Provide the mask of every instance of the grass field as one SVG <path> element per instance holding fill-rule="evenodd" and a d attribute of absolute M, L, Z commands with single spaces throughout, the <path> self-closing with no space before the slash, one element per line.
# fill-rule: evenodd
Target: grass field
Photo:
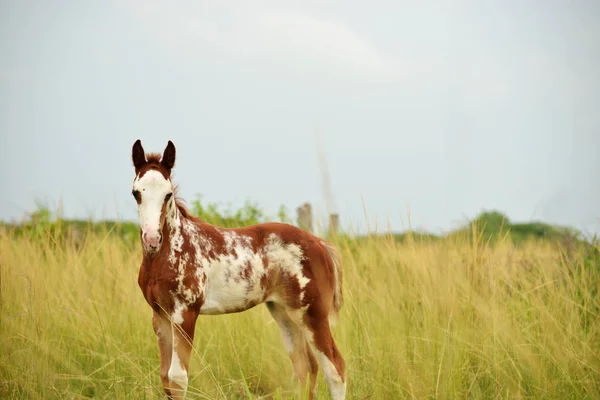
<path fill-rule="evenodd" d="M 494 398 L 581 399 L 599 398 L 600 386 L 600 270 L 584 250 L 563 251 L 549 242 L 532 242 L 517 246 L 502 240 L 492 246 L 481 241 L 475 233 L 443 240 L 398 242 L 390 238 L 339 241 L 343 258 L 345 303 L 333 334 L 347 363 L 348 399 L 419 399 Z M 136 283 L 141 254 L 140 245 L 132 246 L 115 237 L 96 233 L 88 236 L 82 246 L 58 245 L 50 235 L 16 237 L 8 231 L 0 232 L 0 398 L 47 398 L 150 399 L 163 397 L 158 372 L 159 352 L 151 326 L 151 313 Z M 198 321 L 190 377 L 189 398 L 224 399 L 289 398 L 292 388 L 292 368 L 280 338 L 278 329 L 263 305 L 246 312 L 224 316 L 201 316 Z M 329 398 L 322 373 L 319 374 L 317 398 Z"/>

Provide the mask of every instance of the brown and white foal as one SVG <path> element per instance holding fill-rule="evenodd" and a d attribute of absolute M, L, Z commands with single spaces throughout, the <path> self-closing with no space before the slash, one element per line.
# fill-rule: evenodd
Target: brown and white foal
<path fill-rule="evenodd" d="M 313 398 L 319 363 L 323 370 L 332 399 L 344 399 L 346 390 L 345 364 L 330 332 L 330 317 L 335 320 L 342 304 L 341 269 L 339 256 L 331 244 L 295 226 L 279 223 L 266 223 L 243 228 L 225 229 L 204 222 L 190 215 L 175 198 L 171 175 L 176 153 L 173 143 L 169 141 L 163 154 L 146 154 L 139 139 L 132 147 L 132 157 L 136 175 L 132 193 L 138 205 L 143 258 L 139 273 L 138 283 L 146 300 L 153 310 L 153 327 L 158 340 L 161 361 L 160 374 L 165 393 L 171 398 L 185 398 L 188 384 L 188 370 L 197 316 L 201 314 L 223 314 L 244 311 L 264 302 L 279 327 L 283 343 L 293 363 L 294 373 L 304 388 L 309 377 L 310 398 Z"/>

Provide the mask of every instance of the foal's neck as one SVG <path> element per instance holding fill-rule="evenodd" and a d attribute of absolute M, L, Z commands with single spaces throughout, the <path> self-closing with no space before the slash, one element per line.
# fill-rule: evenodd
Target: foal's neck
<path fill-rule="evenodd" d="M 167 233 L 168 235 L 174 230 L 181 229 L 182 225 L 182 220 L 184 217 L 178 208 L 174 199 L 171 199 L 167 205 L 166 209 L 165 222 Z"/>
<path fill-rule="evenodd" d="M 170 245 L 168 245 L 170 253 L 182 251 L 182 245 L 190 240 L 190 235 L 194 236 L 198 234 L 200 230 L 200 227 L 198 223 L 186 213 L 179 209 L 175 201 L 176 200 L 171 200 L 166 208 L 165 221 L 163 232 L 163 234 L 168 236 Z"/>
<path fill-rule="evenodd" d="M 169 263 L 174 265 L 181 253 L 193 249 L 199 257 L 198 251 L 203 254 L 210 252 L 213 247 L 211 238 L 215 231 L 216 227 L 192 216 L 188 214 L 185 209 L 181 210 L 174 200 L 171 200 L 166 208 L 165 215 L 165 221 L 163 230 L 163 234 L 167 239 L 168 244 L 162 251 L 167 252 Z"/>
<path fill-rule="evenodd" d="M 160 251 L 168 255 L 168 262 L 174 265 L 177 259 L 176 255 L 182 251 L 183 242 L 184 242 L 182 215 L 177 206 L 174 199 L 171 199 L 166 206 L 165 215 L 165 220 L 163 230 L 163 236 L 166 240 L 166 246 L 162 246 Z"/>

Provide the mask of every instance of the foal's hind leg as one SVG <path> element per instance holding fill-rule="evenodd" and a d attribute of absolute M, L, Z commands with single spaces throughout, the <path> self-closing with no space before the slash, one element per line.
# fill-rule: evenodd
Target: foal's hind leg
<path fill-rule="evenodd" d="M 305 334 L 309 342 L 314 349 L 318 360 L 324 373 L 326 382 L 333 400 L 344 400 L 346 392 L 345 362 L 337 347 L 330 330 L 329 320 L 324 313 L 318 312 L 317 308 L 310 306 L 303 318 L 304 323 L 306 327 Z"/>
<path fill-rule="evenodd" d="M 313 399 L 318 371 L 318 364 L 300 328 L 291 319 L 283 306 L 273 302 L 266 302 L 267 307 L 279 327 L 282 340 L 285 348 L 289 355 L 293 365 L 295 377 L 299 380 L 303 390 L 306 386 L 306 375 L 310 374 L 309 399 Z"/>

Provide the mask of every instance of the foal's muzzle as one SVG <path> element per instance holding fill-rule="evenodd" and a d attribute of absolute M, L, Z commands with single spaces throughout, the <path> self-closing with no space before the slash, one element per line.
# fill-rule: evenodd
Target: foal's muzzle
<path fill-rule="evenodd" d="M 142 236 L 144 242 L 150 249 L 154 251 L 158 249 L 162 243 L 163 239 L 162 234 L 159 232 L 154 233 L 144 232 Z"/>

